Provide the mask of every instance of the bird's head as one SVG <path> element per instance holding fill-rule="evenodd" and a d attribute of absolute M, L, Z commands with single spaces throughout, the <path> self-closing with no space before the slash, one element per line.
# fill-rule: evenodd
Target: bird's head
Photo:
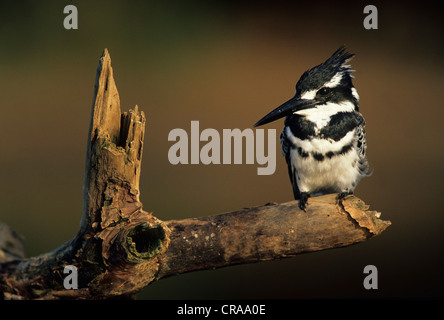
<path fill-rule="evenodd" d="M 350 66 L 346 64 L 354 55 L 346 52 L 344 47 L 340 47 L 331 57 L 321 64 L 304 72 L 296 85 L 296 92 L 295 96 L 266 115 L 254 125 L 256 127 L 279 119 L 292 114 L 296 114 L 302 116 L 308 116 L 315 113 L 323 113 L 331 115 L 340 112 L 358 110 L 358 103 L 359 97 L 357 92 L 352 83 L 352 70 Z"/>

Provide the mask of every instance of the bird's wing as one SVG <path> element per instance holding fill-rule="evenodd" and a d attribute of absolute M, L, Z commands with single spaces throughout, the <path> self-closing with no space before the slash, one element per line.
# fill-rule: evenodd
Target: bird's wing
<path fill-rule="evenodd" d="M 356 143 L 359 153 L 359 168 L 361 175 L 362 175 L 366 176 L 371 174 L 371 170 L 368 161 L 366 157 L 366 151 L 367 145 L 365 135 L 365 122 L 364 118 L 360 115 L 359 119 L 358 117 L 359 124 L 356 128 L 355 135 Z"/>
<path fill-rule="evenodd" d="M 296 175 L 297 173 L 295 168 L 292 164 L 291 159 L 291 144 L 285 133 L 285 127 L 280 136 L 280 140 L 281 144 L 282 152 L 286 160 L 288 168 L 288 171 L 292 186 L 293 190 L 293 194 L 295 199 L 296 200 L 300 199 L 300 191 L 297 184 L 297 180 Z"/>

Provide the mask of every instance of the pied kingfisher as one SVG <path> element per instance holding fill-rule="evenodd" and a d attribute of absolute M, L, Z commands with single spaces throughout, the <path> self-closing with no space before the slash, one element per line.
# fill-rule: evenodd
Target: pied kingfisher
<path fill-rule="evenodd" d="M 370 174 L 369 164 L 366 158 L 366 143 L 364 127 L 365 121 L 359 110 L 358 102 L 359 96 L 352 83 L 352 68 L 346 64 L 355 55 L 346 52 L 344 47 L 340 47 L 333 55 L 320 65 L 306 71 L 297 82 L 295 96 L 265 116 L 254 125 L 256 127 L 276 120 L 286 116 L 284 127 L 280 137 L 283 154 L 286 160 L 295 199 L 299 201 L 299 207 L 305 211 L 308 198 L 312 195 L 317 195 L 331 193 L 338 193 L 338 200 L 353 192 L 357 184 L 361 178 Z"/>

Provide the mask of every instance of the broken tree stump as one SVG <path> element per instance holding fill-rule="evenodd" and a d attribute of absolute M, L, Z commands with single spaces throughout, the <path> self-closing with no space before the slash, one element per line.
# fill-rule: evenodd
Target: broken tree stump
<path fill-rule="evenodd" d="M 212 216 L 164 222 L 141 208 L 139 185 L 146 117 L 137 107 L 121 114 L 119 95 L 114 81 L 109 52 L 105 49 L 98 65 L 87 144 L 83 193 L 83 212 L 79 230 L 75 238 L 51 252 L 27 259 L 23 256 L 19 237 L 7 235 L 9 248 L 15 248 L 12 253 L 0 242 L 0 299 L 106 299 L 118 297 L 132 297 L 144 287 L 156 280 L 192 271 L 218 268 L 238 264 L 280 259 L 302 253 L 346 246 L 365 241 L 380 234 L 389 226 L 391 222 L 381 220 L 377 212 L 368 210 L 368 206 L 358 198 L 350 196 L 338 203 L 334 194 L 310 199 L 306 213 L 300 210 L 296 201 L 286 203 L 261 206 Z M 65 289 L 63 269 L 68 265 L 74 265 L 78 271 L 78 289 L 72 290 Z"/>

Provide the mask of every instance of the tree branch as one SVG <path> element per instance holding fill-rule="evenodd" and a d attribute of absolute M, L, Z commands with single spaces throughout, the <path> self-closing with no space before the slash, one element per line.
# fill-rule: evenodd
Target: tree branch
<path fill-rule="evenodd" d="M 79 231 L 75 238 L 51 252 L 25 260 L 19 238 L 7 228 L 0 228 L 0 262 L 0 299 L 103 299 L 117 297 L 130 297 L 154 281 L 170 276 L 192 271 L 217 268 L 238 264 L 280 259 L 302 253 L 350 245 L 367 240 L 379 234 L 389 226 L 390 222 L 380 220 L 377 212 L 372 211 L 358 198 L 351 196 L 337 204 L 336 195 L 329 195 L 310 199 L 307 212 L 301 211 L 295 201 L 252 208 L 213 216 L 164 222 L 143 210 L 139 197 L 139 181 L 146 119 L 144 113 L 135 108 L 122 114 L 109 54 L 106 48 L 98 65 L 86 153 L 83 214 Z M 67 264 L 77 267 L 79 278 L 78 290 L 65 289 L 63 269 Z"/>
<path fill-rule="evenodd" d="M 368 206 L 361 200 L 354 196 L 349 196 L 339 204 L 336 199 L 336 193 L 310 199 L 306 212 L 300 210 L 297 201 L 280 204 L 274 204 L 246 209 L 234 212 L 199 218 L 172 221 L 168 221 L 167 225 L 171 230 L 171 241 L 168 249 L 162 257 L 158 275 L 159 279 L 169 276 L 191 271 L 216 268 L 239 264 L 281 259 L 303 253 L 347 246 L 367 240 L 382 233 L 391 223 L 380 219 L 377 211 L 368 211 Z"/>

